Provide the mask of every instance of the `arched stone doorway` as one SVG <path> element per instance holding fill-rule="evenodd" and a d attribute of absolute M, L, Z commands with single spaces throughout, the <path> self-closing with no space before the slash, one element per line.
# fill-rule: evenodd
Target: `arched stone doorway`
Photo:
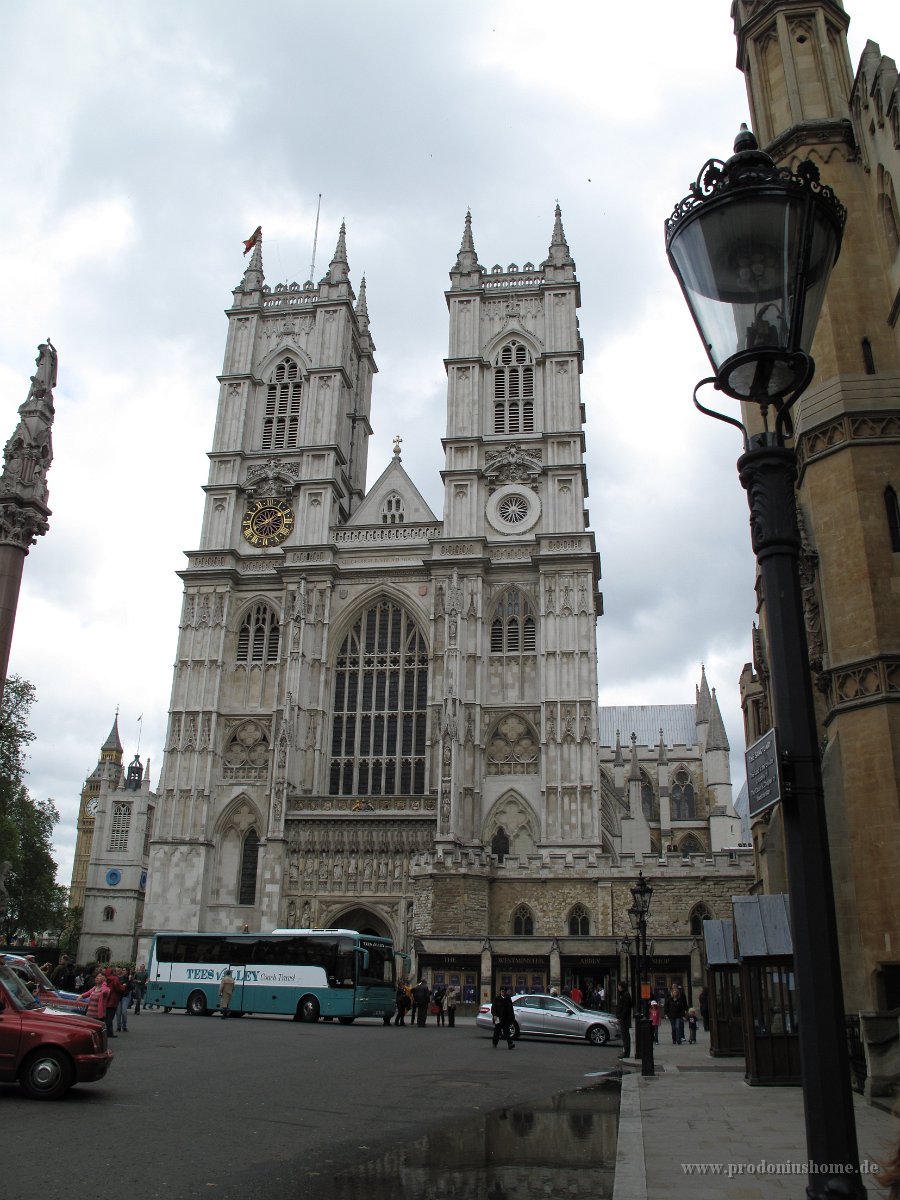
<path fill-rule="evenodd" d="M 393 932 L 388 923 L 378 914 L 362 906 L 358 906 L 339 913 L 330 920 L 330 927 L 352 929 L 362 933 L 382 937 L 394 937 Z"/>

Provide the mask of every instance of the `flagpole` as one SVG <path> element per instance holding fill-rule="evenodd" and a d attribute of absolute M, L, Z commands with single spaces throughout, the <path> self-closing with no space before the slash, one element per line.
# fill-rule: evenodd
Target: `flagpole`
<path fill-rule="evenodd" d="M 313 247 L 311 264 L 309 278 L 310 282 L 314 283 L 315 265 L 318 232 L 322 193 L 319 193 L 318 198 Z"/>
<path fill-rule="evenodd" d="M 137 747 L 137 754 L 139 754 L 142 735 L 142 725 L 143 717 L 142 715 L 136 720 L 138 721 L 139 729 Z"/>

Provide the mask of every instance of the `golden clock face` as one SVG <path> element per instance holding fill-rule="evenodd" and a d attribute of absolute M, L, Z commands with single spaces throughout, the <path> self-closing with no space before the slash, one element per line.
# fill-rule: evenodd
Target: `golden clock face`
<path fill-rule="evenodd" d="M 294 526 L 294 515 L 290 504 L 282 499 L 267 497 L 253 502 L 246 512 L 242 524 L 243 536 L 253 545 L 262 547 L 277 546 L 289 536 Z"/>

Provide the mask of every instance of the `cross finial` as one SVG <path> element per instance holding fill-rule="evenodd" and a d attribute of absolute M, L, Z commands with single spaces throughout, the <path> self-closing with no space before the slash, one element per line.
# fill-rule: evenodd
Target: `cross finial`
<path fill-rule="evenodd" d="M 393 453 L 399 461 L 401 452 L 402 437 L 399 435 L 395 435 L 393 442 Z"/>

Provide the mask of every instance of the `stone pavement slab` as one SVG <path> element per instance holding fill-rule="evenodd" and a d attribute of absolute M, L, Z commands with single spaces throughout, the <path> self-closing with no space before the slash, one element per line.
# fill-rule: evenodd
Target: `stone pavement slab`
<path fill-rule="evenodd" d="M 641 1077 L 639 1062 L 625 1061 L 613 1200 L 638 1200 L 689 1197 L 693 1200 L 803 1200 L 807 1179 L 802 1170 L 806 1155 L 802 1089 L 798 1087 L 751 1087 L 744 1082 L 743 1059 L 714 1059 L 709 1056 L 706 1037 L 696 1046 L 656 1046 L 659 1074 L 649 1080 Z M 855 1096 L 855 1108 L 860 1157 L 864 1167 L 890 1156 L 900 1136 L 900 1120 Z M 883 1196 L 872 1173 L 863 1179 L 872 1200 Z"/>

